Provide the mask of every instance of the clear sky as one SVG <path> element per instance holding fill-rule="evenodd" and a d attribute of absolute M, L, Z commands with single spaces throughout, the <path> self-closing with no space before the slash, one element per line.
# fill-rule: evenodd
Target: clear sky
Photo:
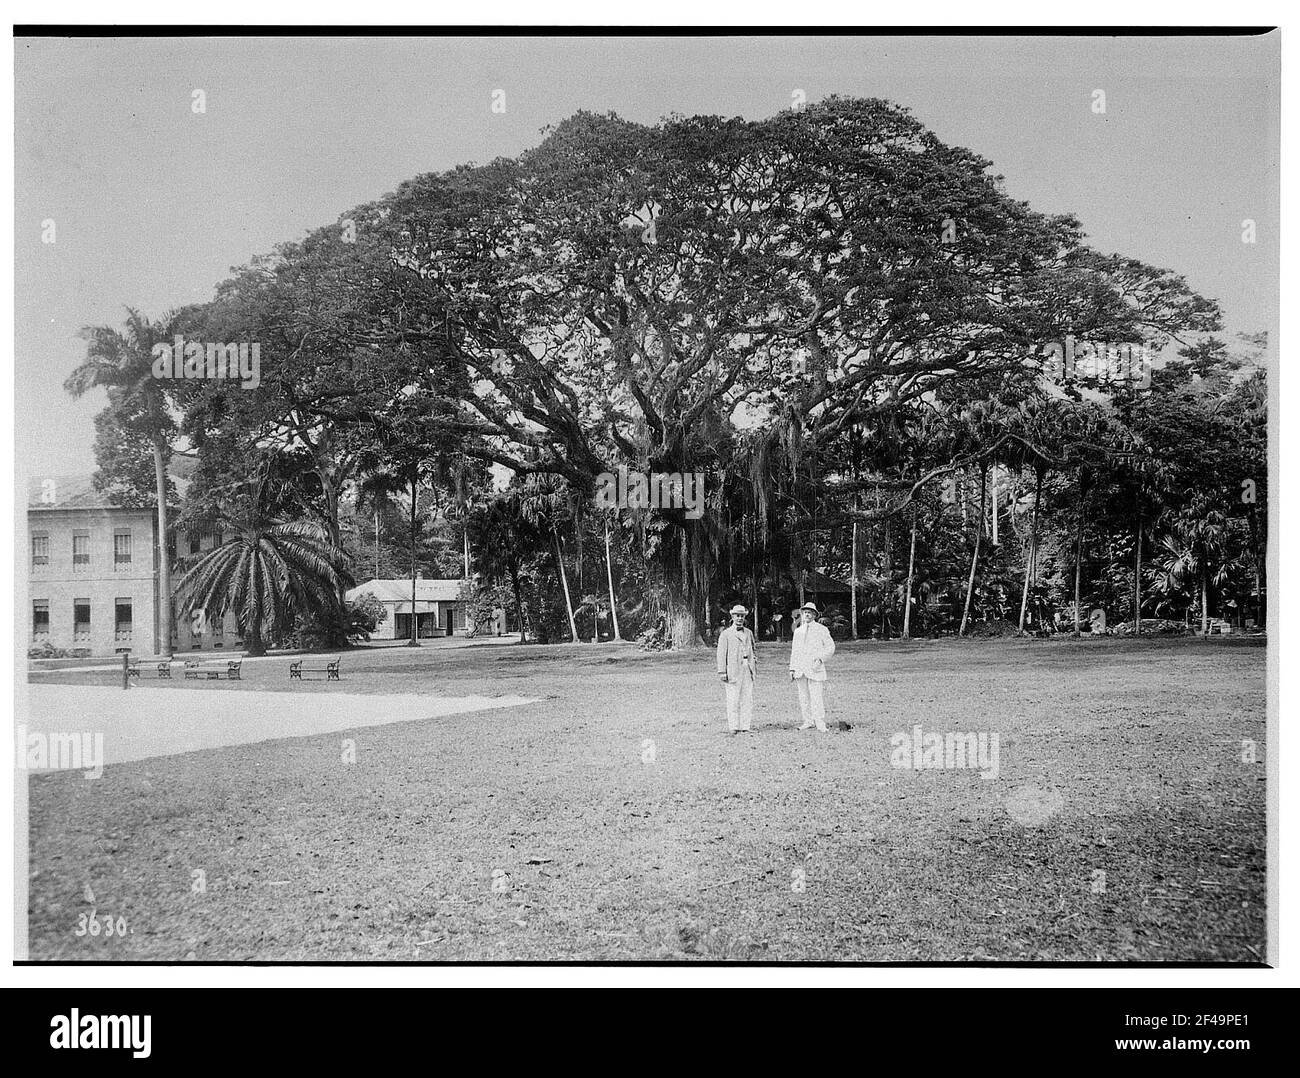
<path fill-rule="evenodd" d="M 20 477 L 92 471 L 93 415 L 105 403 L 101 391 L 74 403 L 61 388 L 85 350 L 76 333 L 84 324 L 120 324 L 124 304 L 156 317 L 172 306 L 204 300 L 231 268 L 387 192 L 416 174 L 515 153 L 540 141 L 540 130 L 583 108 L 647 123 L 673 112 L 763 118 L 791 105 L 797 89 L 811 102 L 830 94 L 884 97 L 909 107 L 937 136 L 990 158 L 1012 195 L 1045 212 L 1073 212 L 1097 247 L 1177 270 L 1224 307 L 1228 332 L 1270 330 L 1277 318 L 1278 46 L 1276 33 L 1266 38 L 1008 38 L 1001 37 L 515 38 L 17 39 L 16 44 L 16 436 Z M 1256 221 L 1258 243 L 1242 243 L 1244 219 Z M 192 111 L 194 90 L 204 90 L 206 112 Z M 1106 113 L 1093 111 L 1094 90 L 1105 91 Z M 46 220 L 55 221 L 55 243 L 41 242 Z M 505 113 L 491 109 L 496 90 L 504 91 Z"/>

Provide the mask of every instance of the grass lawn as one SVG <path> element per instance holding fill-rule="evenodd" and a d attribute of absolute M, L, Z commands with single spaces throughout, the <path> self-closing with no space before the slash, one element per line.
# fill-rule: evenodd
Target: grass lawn
<path fill-rule="evenodd" d="M 232 708 L 245 688 L 283 690 L 290 708 L 328 691 L 536 697 L 527 705 L 112 765 L 97 782 L 68 771 L 30 776 L 30 957 L 63 960 L 649 960 L 868 961 L 1001 960 L 1258 962 L 1265 954 L 1265 651 L 1261 641 L 1229 640 L 1027 640 L 841 644 L 829 667 L 828 718 L 852 723 L 851 732 L 797 732 L 797 694 L 784 674 L 789 645 L 760 644 L 754 732 L 728 737 L 712 652 L 647 655 L 628 645 L 497 646 L 347 652 L 342 683 L 289 687 L 281 663 L 245 666 L 245 682 L 151 684 L 142 694 L 228 692 Z M 991 782 L 972 769 L 895 769 L 890 737 L 918 725 L 928 732 L 981 731 L 1000 737 L 999 776 Z M 98 915 L 125 919 L 127 936 L 75 935 L 90 887 Z M 38 676 L 44 682 L 113 685 L 117 675 L 70 672 Z M 1258 763 L 1242 762 L 1242 739 L 1257 742 Z M 355 762 L 343 762 L 343 738 L 355 740 Z"/>

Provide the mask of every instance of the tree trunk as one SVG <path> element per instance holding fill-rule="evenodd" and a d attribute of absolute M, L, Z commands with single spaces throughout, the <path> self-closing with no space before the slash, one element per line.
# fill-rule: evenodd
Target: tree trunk
<path fill-rule="evenodd" d="M 696 613 L 684 596 L 677 594 L 670 588 L 667 615 L 667 634 L 672 650 L 682 650 L 695 647 L 699 637 L 698 622 Z"/>
<path fill-rule="evenodd" d="M 1257 509 L 1253 506 L 1248 518 L 1250 524 L 1254 582 L 1255 593 L 1254 598 L 1254 616 L 1256 628 L 1266 628 L 1266 613 L 1264 589 L 1266 585 L 1264 553 L 1262 547 Z"/>
<path fill-rule="evenodd" d="M 1208 570 L 1204 565 L 1204 557 L 1201 575 L 1201 630 L 1202 636 L 1208 636 Z"/>
<path fill-rule="evenodd" d="M 904 600 L 904 613 L 902 633 L 902 639 L 910 639 L 910 618 L 914 577 L 914 564 L 917 529 L 917 512 L 914 506 L 912 516 L 909 556 L 906 589 Z"/>
<path fill-rule="evenodd" d="M 609 536 L 608 519 L 605 523 L 605 542 L 607 573 L 607 578 L 611 608 L 612 626 L 615 640 L 621 639 L 621 635 L 617 615 L 616 600 L 612 578 L 612 568 L 611 549 Z"/>
<path fill-rule="evenodd" d="M 321 484 L 325 505 L 325 521 L 326 529 L 332 543 L 337 546 L 342 546 L 341 530 L 338 517 L 339 509 L 339 500 L 337 487 L 333 477 L 328 468 L 317 462 L 314 470 Z"/>
<path fill-rule="evenodd" d="M 884 585 L 882 595 L 882 639 L 887 640 L 891 638 L 892 630 L 891 613 L 893 596 L 892 591 L 892 518 L 887 517 L 884 522 L 883 533 L 884 546 L 882 556 L 883 579 Z"/>
<path fill-rule="evenodd" d="M 250 625 L 247 635 L 247 645 L 244 653 L 249 656 L 264 656 L 266 652 L 266 646 L 261 634 L 260 617 Z"/>
<path fill-rule="evenodd" d="M 166 494 L 167 490 L 163 446 L 161 439 L 156 437 L 152 441 L 156 484 L 159 563 L 159 622 L 161 634 L 159 653 L 166 658 L 172 658 L 172 599 L 170 561 L 168 546 L 168 515 Z"/>
<path fill-rule="evenodd" d="M 1135 545 L 1135 570 L 1133 606 L 1134 630 L 1135 635 L 1141 636 L 1141 575 L 1142 553 L 1142 519 L 1140 514 L 1137 521 Z"/>
<path fill-rule="evenodd" d="M 1000 545 L 999 528 L 999 497 L 1000 493 L 998 468 L 996 464 L 991 470 L 990 477 L 990 483 L 992 499 L 991 534 L 992 545 L 996 546 Z"/>
<path fill-rule="evenodd" d="M 1037 534 L 1037 521 L 1039 504 L 1043 482 L 1043 472 L 1036 466 L 1035 471 L 1035 499 L 1031 514 L 1031 535 L 1026 566 L 1019 621 L 1019 629 L 1022 633 L 1025 629 L 1028 595 L 1036 574 Z"/>
<path fill-rule="evenodd" d="M 1080 634 L 1081 574 L 1082 549 L 1084 522 L 1084 509 L 1082 497 L 1082 483 L 1081 486 L 1079 512 L 1076 537 L 1076 552 L 1074 591 L 1074 619 L 1073 636 L 1078 638 Z"/>
<path fill-rule="evenodd" d="M 411 484 L 411 522 L 410 545 L 411 599 L 411 630 L 409 646 L 414 647 L 419 647 L 418 637 L 417 590 L 416 586 L 417 558 L 416 550 L 417 546 L 418 511 L 418 483 L 413 480 Z"/>
<path fill-rule="evenodd" d="M 520 633 L 520 644 L 527 644 L 527 629 L 525 621 L 521 590 L 518 573 L 518 565 L 517 561 L 511 561 L 510 568 L 514 595 L 516 602 L 516 610 Z"/>
<path fill-rule="evenodd" d="M 576 624 L 567 579 L 558 532 L 552 532 L 555 544 L 557 563 L 563 587 L 569 624 L 571 629 L 571 638 L 574 643 L 579 642 L 576 628 Z"/>
<path fill-rule="evenodd" d="M 1256 560 L 1254 570 L 1254 587 L 1255 591 L 1254 600 L 1254 616 L 1255 626 L 1257 629 L 1264 626 L 1263 613 L 1262 609 L 1263 597 L 1259 564 L 1258 560 Z"/>
<path fill-rule="evenodd" d="M 959 635 L 964 636 L 967 627 L 973 596 L 973 590 L 981 544 L 986 508 L 987 486 L 985 471 L 981 468 L 980 481 L 981 496 L 980 505 L 980 511 L 975 530 L 975 540 L 962 619 L 959 630 Z"/>
<path fill-rule="evenodd" d="M 851 638 L 856 641 L 858 637 L 858 584 L 857 561 L 858 535 L 859 525 L 856 519 L 852 525 L 851 568 Z M 856 508 L 856 494 L 855 496 L 855 512 Z"/>

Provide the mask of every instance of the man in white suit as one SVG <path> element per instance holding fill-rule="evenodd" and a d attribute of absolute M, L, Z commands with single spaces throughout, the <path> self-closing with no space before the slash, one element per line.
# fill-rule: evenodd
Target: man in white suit
<path fill-rule="evenodd" d="M 790 667 L 791 678 L 797 684 L 802 720 L 801 730 L 814 727 L 823 732 L 827 732 L 824 704 L 824 684 L 827 678 L 824 662 L 834 654 L 835 645 L 827 628 L 817 621 L 817 607 L 811 602 L 807 602 L 800 609 L 801 623 L 793 633 Z"/>
<path fill-rule="evenodd" d="M 754 637 L 744 624 L 748 609 L 739 603 L 729 610 L 732 624 L 720 633 L 717 649 L 717 670 L 726 690 L 726 705 L 728 728 L 732 734 L 751 730 L 753 708 L 753 688 L 756 669 L 756 653 Z"/>

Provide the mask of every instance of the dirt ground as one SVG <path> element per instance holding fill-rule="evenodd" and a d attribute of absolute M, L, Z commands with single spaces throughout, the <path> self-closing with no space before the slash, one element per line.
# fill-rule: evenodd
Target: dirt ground
<path fill-rule="evenodd" d="M 344 682 L 290 686 L 279 662 L 245 666 L 245 681 L 148 683 L 137 698 L 165 718 L 193 692 L 283 691 L 286 709 L 309 707 L 316 693 L 522 696 L 538 703 L 113 764 L 94 782 L 73 771 L 29 776 L 29 949 L 33 960 L 756 961 L 1261 961 L 1265 952 L 1265 650 L 1260 640 L 1229 640 L 1009 640 L 842 644 L 829 664 L 828 717 L 853 729 L 799 732 L 796 694 L 785 673 L 788 645 L 760 644 L 754 732 L 729 737 L 712 652 L 646 655 L 626 644 L 356 650 L 345 655 Z M 998 741 L 998 768 L 894 766 L 917 725 L 923 735 L 969 731 Z M 33 682 L 114 686 L 113 673 L 33 674 Z"/>

